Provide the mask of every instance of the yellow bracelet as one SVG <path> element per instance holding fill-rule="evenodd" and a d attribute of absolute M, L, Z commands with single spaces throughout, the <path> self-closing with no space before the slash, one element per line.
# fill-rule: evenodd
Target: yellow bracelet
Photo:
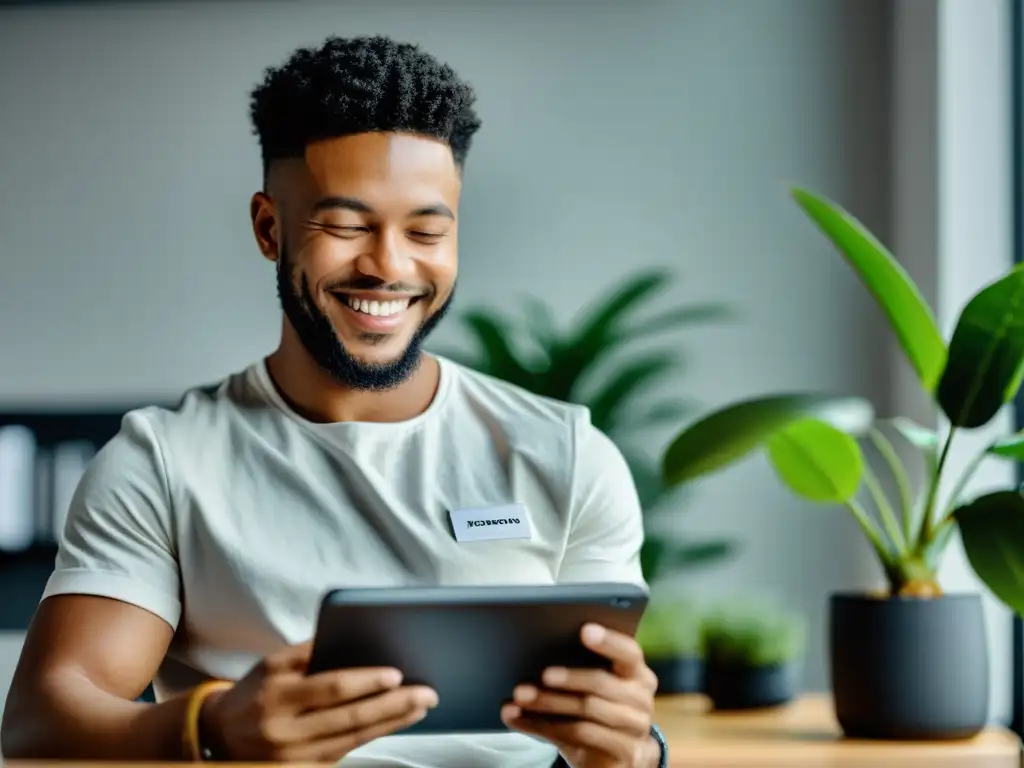
<path fill-rule="evenodd" d="M 182 736 L 184 753 L 189 760 L 196 762 L 200 762 L 206 759 L 200 742 L 199 727 L 200 714 L 203 704 L 210 695 L 231 688 L 234 683 L 218 680 L 212 680 L 200 684 L 189 693 Z"/>

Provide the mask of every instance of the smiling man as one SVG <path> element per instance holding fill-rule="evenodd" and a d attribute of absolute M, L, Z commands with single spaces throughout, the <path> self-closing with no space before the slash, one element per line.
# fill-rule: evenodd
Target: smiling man
<path fill-rule="evenodd" d="M 304 676 L 319 602 L 326 589 L 344 586 L 543 584 L 572 581 L 642 581 L 638 558 L 643 536 L 639 503 L 627 466 L 613 444 L 591 425 L 585 409 L 537 397 L 423 352 L 422 344 L 453 301 L 457 270 L 459 205 L 467 151 L 479 126 L 472 90 L 447 67 L 415 47 L 378 37 L 340 40 L 297 52 L 254 90 L 251 113 L 263 154 L 264 185 L 251 201 L 252 230 L 260 253 L 275 266 L 284 320 L 277 350 L 214 386 L 189 391 L 176 409 L 148 408 L 127 414 L 119 434 L 101 451 L 76 492 L 54 570 L 28 636 L 6 707 L 1 740 L 6 758 L 335 761 L 354 767 L 549 766 L 561 759 L 576 768 L 652 768 L 666 759 L 651 719 L 656 682 L 634 640 L 598 627 L 585 627 L 584 642 L 612 661 L 611 671 L 551 669 L 541 687 L 515 690 L 502 714 L 508 733 L 441 737 L 396 735 L 438 703 L 435 691 L 403 684 L 398 670 L 356 669 Z M 452 535 L 452 520 L 492 519 L 512 504 L 529 523 L 530 535 L 471 541 Z M 152 680 L 158 704 L 135 701 Z"/>

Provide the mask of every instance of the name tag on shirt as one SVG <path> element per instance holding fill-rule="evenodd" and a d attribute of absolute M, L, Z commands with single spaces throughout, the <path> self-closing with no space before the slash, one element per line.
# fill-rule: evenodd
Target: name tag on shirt
<path fill-rule="evenodd" d="M 517 503 L 483 508 L 450 511 L 450 517 L 457 542 L 496 540 L 527 539 L 531 537 L 531 529 L 525 506 Z"/>

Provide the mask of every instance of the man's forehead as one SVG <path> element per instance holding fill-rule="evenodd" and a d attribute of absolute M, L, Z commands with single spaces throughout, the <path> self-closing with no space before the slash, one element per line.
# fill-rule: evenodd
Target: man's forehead
<path fill-rule="evenodd" d="M 359 134 L 314 142 L 307 146 L 303 157 L 286 160 L 277 164 L 271 175 L 271 179 L 296 191 L 295 186 L 301 187 L 305 195 L 350 195 L 362 189 L 394 189 L 400 187 L 410 193 L 417 189 L 434 196 L 441 196 L 451 203 L 457 200 L 461 187 L 461 178 L 450 149 L 444 142 L 411 134 L 379 132 Z"/>
<path fill-rule="evenodd" d="M 412 134 L 372 132 L 318 141 L 308 145 L 305 152 L 305 166 L 315 178 L 332 175 L 341 175 L 363 177 L 388 177 L 398 175 L 436 176 L 441 179 L 458 173 L 449 145 L 437 140 Z"/>

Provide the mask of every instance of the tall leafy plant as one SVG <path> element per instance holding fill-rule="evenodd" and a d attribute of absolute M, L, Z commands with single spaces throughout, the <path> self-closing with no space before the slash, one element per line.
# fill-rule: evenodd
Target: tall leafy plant
<path fill-rule="evenodd" d="M 830 200 L 805 189 L 794 190 L 795 201 L 845 258 L 881 308 L 921 386 L 945 416 L 948 426 L 939 432 L 899 417 L 878 421 L 867 401 L 802 394 L 756 398 L 721 409 L 682 431 L 664 453 L 662 469 L 665 482 L 673 487 L 718 470 L 761 448 L 781 481 L 801 498 L 848 508 L 877 555 L 892 594 L 922 597 L 942 595 L 936 572 L 953 534 L 958 528 L 971 566 L 995 595 L 1018 613 L 1024 613 L 1024 496 L 1016 487 L 965 498 L 965 488 L 985 457 L 1024 461 L 1024 432 L 993 439 L 953 480 L 945 498 L 941 489 L 947 485 L 950 450 L 959 434 L 985 426 L 1016 396 L 1024 376 L 1024 266 L 1019 266 L 981 290 L 964 305 L 948 344 L 938 330 L 933 312 L 908 274 L 863 224 Z M 898 450 L 896 440 L 924 467 L 923 482 L 912 484 L 910 468 Z M 892 482 L 887 492 L 863 449 L 870 443 Z"/>
<path fill-rule="evenodd" d="M 675 422 L 690 412 L 688 403 L 676 398 L 653 400 L 650 396 L 651 387 L 665 376 L 679 372 L 682 362 L 674 348 L 659 347 L 633 355 L 632 348 L 668 331 L 692 328 L 725 319 L 729 314 L 724 306 L 714 303 L 688 304 L 652 314 L 642 312 L 671 283 L 668 273 L 650 270 L 634 277 L 603 296 L 566 329 L 559 326 L 549 305 L 533 297 L 526 299 L 520 313 L 508 314 L 489 308 L 476 307 L 462 314 L 459 320 L 473 342 L 473 351 L 467 355 L 446 349 L 444 355 L 476 370 L 502 379 L 539 395 L 589 407 L 592 423 L 616 442 L 629 462 L 648 524 L 648 533 L 641 557 L 645 577 L 650 581 L 672 570 L 708 564 L 726 557 L 733 551 L 733 542 L 722 539 L 686 543 L 651 532 L 650 523 L 680 507 L 680 493 L 663 482 L 657 463 L 646 458 L 636 445 L 652 428 Z"/>

